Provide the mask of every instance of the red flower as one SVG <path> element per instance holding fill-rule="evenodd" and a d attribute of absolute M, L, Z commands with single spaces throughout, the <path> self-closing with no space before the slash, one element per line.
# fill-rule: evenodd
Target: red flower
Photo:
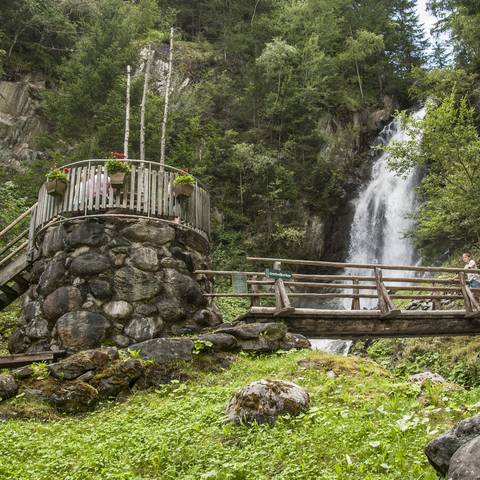
<path fill-rule="evenodd" d="M 64 167 L 63 170 L 64 173 L 67 174 L 71 171 L 70 170 L 68 167 Z"/>
<path fill-rule="evenodd" d="M 116 159 L 123 159 L 125 158 L 125 154 L 123 152 L 117 151 L 113 151 L 115 152 L 111 152 L 113 157 Z"/>

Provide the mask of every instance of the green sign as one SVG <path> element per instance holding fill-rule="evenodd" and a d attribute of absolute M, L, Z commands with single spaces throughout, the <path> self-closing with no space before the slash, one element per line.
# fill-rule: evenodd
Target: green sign
<path fill-rule="evenodd" d="M 292 274 L 291 272 L 274 269 L 270 269 L 268 267 L 265 271 L 265 273 L 268 278 L 275 279 L 290 279 L 292 278 Z"/>
<path fill-rule="evenodd" d="M 247 278 L 245 274 L 239 273 L 233 273 L 232 276 L 232 285 L 234 293 L 241 294 L 243 294 L 248 293 L 247 284 Z"/>

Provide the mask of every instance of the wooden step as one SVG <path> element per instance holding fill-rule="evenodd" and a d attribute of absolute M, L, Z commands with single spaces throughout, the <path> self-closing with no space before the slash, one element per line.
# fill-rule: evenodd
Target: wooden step
<path fill-rule="evenodd" d="M 0 368 L 15 368 L 20 367 L 34 363 L 39 362 L 48 362 L 55 361 L 60 358 L 66 355 L 66 352 L 62 350 L 63 351 L 48 351 L 29 354 L 16 354 L 0 356 Z"/>

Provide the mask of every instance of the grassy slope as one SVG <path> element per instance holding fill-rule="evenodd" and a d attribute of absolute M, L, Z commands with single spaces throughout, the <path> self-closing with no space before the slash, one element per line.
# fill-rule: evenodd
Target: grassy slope
<path fill-rule="evenodd" d="M 45 423 L 32 421 L 10 420 L 0 425 L 0 479 L 130 479 L 432 479 L 436 478 L 423 453 L 423 448 L 433 435 L 448 428 L 453 422 L 477 412 L 480 398 L 480 389 L 465 390 L 442 386 L 430 386 L 424 389 L 404 383 L 371 362 L 310 352 L 298 352 L 259 358 L 242 357 L 227 370 L 220 373 L 195 373 L 196 379 L 184 384 L 175 383 L 152 392 L 135 394 L 126 404 L 107 404 L 101 409 L 82 418 L 68 417 Z M 267 426 L 234 426 L 223 423 L 224 407 L 233 391 L 249 382 L 262 378 L 292 379 L 307 388 L 311 395 L 311 410 L 300 418 L 280 420 L 275 428 Z M 327 378 L 325 371 L 334 369 L 339 375 L 334 379 Z M 297 363 L 306 358 L 312 365 L 308 368 Z"/>

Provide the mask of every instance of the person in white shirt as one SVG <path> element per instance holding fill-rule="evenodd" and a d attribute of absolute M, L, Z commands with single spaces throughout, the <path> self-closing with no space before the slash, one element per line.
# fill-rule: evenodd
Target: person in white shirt
<path fill-rule="evenodd" d="M 477 270 L 477 265 L 474 259 L 472 258 L 470 253 L 464 253 L 462 256 L 463 261 L 465 264 L 465 270 L 472 270 L 470 269 Z M 475 273 L 467 273 L 467 278 L 470 288 L 480 288 L 480 278 L 479 274 Z"/>

